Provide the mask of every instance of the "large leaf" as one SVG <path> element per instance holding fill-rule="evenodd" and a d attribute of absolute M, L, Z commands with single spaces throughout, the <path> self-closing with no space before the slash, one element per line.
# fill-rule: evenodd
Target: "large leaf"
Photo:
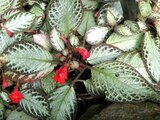
<path fill-rule="evenodd" d="M 49 21 L 52 27 L 56 27 L 60 32 L 66 36 L 67 36 L 73 31 L 71 30 L 75 30 L 78 26 L 79 25 L 82 18 L 82 5 L 80 0 L 53 0 L 55 1 L 50 1 L 52 2 L 49 9 L 48 8 L 48 13 Z"/>
<path fill-rule="evenodd" d="M 17 32 L 21 32 L 21 31 L 29 29 L 34 21 L 35 17 L 35 15 L 31 13 L 27 12 L 23 12 L 19 13 L 15 15 L 6 22 L 5 22 L 3 26 L 5 26 L 3 27 L 10 31 L 14 33 Z"/>
<path fill-rule="evenodd" d="M 0 120 L 3 120 L 4 118 L 4 112 L 5 108 L 3 104 L 3 102 L 0 98 Z"/>
<path fill-rule="evenodd" d="M 93 27 L 91 27 L 86 33 L 85 38 L 88 43 L 92 45 L 96 45 L 103 42 L 105 37 L 107 34 L 108 33 L 110 32 L 111 28 L 109 27 L 95 26 Z"/>
<path fill-rule="evenodd" d="M 53 44 L 54 49 L 58 51 L 62 51 L 65 47 L 64 43 L 60 38 L 61 34 L 59 33 L 60 32 L 55 29 L 55 28 L 51 31 L 50 35 L 50 39 L 52 46 Z"/>
<path fill-rule="evenodd" d="M 78 26 L 78 31 L 83 37 L 85 35 L 86 31 L 87 31 L 96 24 L 95 21 L 94 15 L 92 11 L 84 11 L 83 18 L 81 23 L 79 27 Z"/>
<path fill-rule="evenodd" d="M 14 0 L 1 0 L 0 3 L 0 16 L 8 10 L 11 6 Z"/>
<path fill-rule="evenodd" d="M 156 45 L 155 41 L 151 36 L 150 32 L 146 32 L 145 34 L 143 46 L 142 53 L 143 51 L 142 57 L 143 55 L 144 63 L 149 73 L 156 82 L 159 83 L 160 79 L 160 71 L 159 73 L 160 69 L 160 48 Z"/>
<path fill-rule="evenodd" d="M 53 68 L 54 64 L 52 64 L 53 58 L 51 54 L 46 50 L 44 48 L 33 42 L 18 42 L 16 43 L 8 48 L 8 50 L 7 48 L 3 54 L 3 55 L 6 59 L 6 67 L 7 67 L 14 72 L 20 73 L 23 74 L 30 74 L 37 73 L 48 70 L 51 68 Z"/>
<path fill-rule="evenodd" d="M 1 55 L 3 51 L 9 46 L 15 42 L 17 42 L 21 40 L 22 34 L 22 33 L 15 34 L 13 37 L 9 37 L 8 35 L 4 33 L 0 33 L 0 53 Z"/>
<path fill-rule="evenodd" d="M 151 8 L 150 3 L 142 0 L 143 1 L 140 1 L 138 5 L 139 9 L 140 12 L 143 17 L 148 17 L 151 13 Z"/>
<path fill-rule="evenodd" d="M 6 119 L 7 120 L 38 120 L 38 118 L 34 118 L 28 115 L 22 111 L 15 110 L 13 111 L 12 111 Z"/>
<path fill-rule="evenodd" d="M 95 0 L 81 0 L 83 5 L 83 8 L 89 10 L 94 10 L 98 8 L 99 4 L 99 2 Z"/>
<path fill-rule="evenodd" d="M 50 74 L 46 77 L 41 80 L 41 85 L 43 89 L 45 92 L 45 93 L 49 94 L 49 93 L 53 92 L 53 91 L 56 87 L 57 86 L 56 82 L 53 81 L 53 77 L 55 73 L 54 72 Z"/>
<path fill-rule="evenodd" d="M 147 72 L 143 63 L 140 53 L 137 52 L 137 51 L 134 51 L 124 54 L 117 59 L 119 61 L 121 61 L 134 67 L 150 84 L 155 84 L 150 77 Z"/>
<path fill-rule="evenodd" d="M 49 105 L 45 98 L 40 94 L 41 93 L 33 89 L 29 89 L 27 90 L 23 90 L 21 91 L 23 95 L 23 99 L 20 101 L 19 106 L 28 113 L 36 117 L 45 117 L 49 116 Z"/>
<path fill-rule="evenodd" d="M 125 64 L 121 62 L 115 61 L 116 62 L 112 62 L 104 63 L 100 64 L 93 67 L 91 73 L 92 71 L 92 78 L 94 86 L 96 87 L 105 93 L 106 99 L 111 100 L 109 101 L 125 102 L 129 102 L 142 101 L 148 99 L 152 94 L 153 96 L 154 92 L 152 89 L 142 76 L 132 67 L 127 64 Z"/>
<path fill-rule="evenodd" d="M 75 92 L 73 87 L 68 86 L 64 86 L 59 88 L 49 96 L 52 96 L 49 98 L 51 110 L 51 120 L 72 120 L 76 113 L 76 105 L 77 105 Z"/>
<path fill-rule="evenodd" d="M 84 82 L 85 87 L 88 92 L 89 93 L 94 97 L 104 97 L 104 93 L 100 90 L 96 88 L 93 84 L 92 80 L 90 79 L 89 79 L 85 81 Z"/>
<path fill-rule="evenodd" d="M 123 51 L 134 50 L 135 48 L 139 48 L 141 44 L 142 40 L 141 41 L 143 34 L 143 33 L 134 34 L 134 35 L 127 37 L 129 36 L 123 36 L 116 33 L 112 33 L 107 40 L 106 43 L 111 44 L 123 50 Z"/>
<path fill-rule="evenodd" d="M 91 64 L 96 64 L 104 62 L 108 60 L 113 60 L 119 56 L 124 52 L 118 48 L 108 44 L 103 44 L 101 45 L 100 45 L 91 49 L 90 53 L 90 57 L 86 60 Z"/>

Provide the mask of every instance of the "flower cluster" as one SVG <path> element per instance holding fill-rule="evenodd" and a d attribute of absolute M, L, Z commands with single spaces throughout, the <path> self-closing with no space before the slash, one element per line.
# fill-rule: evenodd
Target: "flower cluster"
<path fill-rule="evenodd" d="M 13 103 L 17 104 L 18 103 L 22 100 L 23 96 L 21 92 L 19 92 L 18 87 L 16 87 L 9 96 L 9 97 L 12 102 Z"/>
<path fill-rule="evenodd" d="M 68 67 L 64 66 L 60 67 L 59 69 L 57 69 L 53 78 L 55 82 L 57 82 L 61 84 L 64 84 L 66 79 L 68 78 L 68 71 L 67 73 Z"/>

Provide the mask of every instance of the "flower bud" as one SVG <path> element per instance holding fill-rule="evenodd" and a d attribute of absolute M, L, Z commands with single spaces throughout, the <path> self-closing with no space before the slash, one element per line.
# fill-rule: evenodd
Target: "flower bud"
<path fill-rule="evenodd" d="M 76 61 L 71 61 L 70 63 L 70 67 L 73 69 L 78 69 L 79 67 L 79 63 Z"/>
<path fill-rule="evenodd" d="M 79 38 L 77 36 L 73 35 L 72 34 L 69 40 L 72 46 L 73 46 L 77 47 L 79 44 Z"/>
<path fill-rule="evenodd" d="M 62 62 L 65 61 L 66 57 L 65 56 L 61 56 L 63 57 L 60 57 L 60 61 Z"/>
<path fill-rule="evenodd" d="M 64 49 L 62 52 L 63 55 L 66 56 L 69 54 L 69 50 L 68 49 Z"/>
<path fill-rule="evenodd" d="M 52 47 L 49 41 L 49 36 L 46 34 L 34 34 L 33 37 L 33 41 L 38 44 L 42 46 L 49 51 L 53 48 Z"/>

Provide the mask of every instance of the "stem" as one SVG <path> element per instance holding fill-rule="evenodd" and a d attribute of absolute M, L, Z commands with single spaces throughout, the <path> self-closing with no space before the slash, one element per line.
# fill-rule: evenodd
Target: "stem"
<path fill-rule="evenodd" d="M 73 86 L 79 77 L 82 75 L 86 68 L 83 68 L 81 72 L 80 70 L 80 72 L 74 79 L 71 84 L 71 86 Z"/>

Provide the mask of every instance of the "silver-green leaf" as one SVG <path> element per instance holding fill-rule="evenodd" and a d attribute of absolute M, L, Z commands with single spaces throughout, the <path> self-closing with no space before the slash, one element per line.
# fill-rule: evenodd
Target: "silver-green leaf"
<path fill-rule="evenodd" d="M 151 32 L 146 32 L 144 38 L 142 52 L 143 53 L 142 56 L 144 60 L 144 63 L 147 69 L 147 70 L 154 80 L 158 83 L 159 83 L 160 79 L 160 71 L 159 73 L 160 69 L 160 48 L 156 45 L 155 41 L 152 37 L 150 33 Z"/>
<path fill-rule="evenodd" d="M 146 81 L 134 68 L 129 65 L 118 61 L 113 61 L 115 62 L 110 62 L 99 64 L 93 67 L 91 73 L 92 71 L 92 78 L 94 86 L 98 88 L 96 89 L 99 89 L 104 92 L 107 100 L 118 102 L 128 102 L 143 101 L 147 99 L 153 95 L 154 93 L 154 91 Z"/>
<path fill-rule="evenodd" d="M 45 49 L 37 44 L 33 42 L 18 42 L 8 48 L 4 51 L 3 56 L 5 56 L 6 60 L 6 67 L 7 67 L 14 72 L 20 73 L 23 74 L 31 74 L 38 73 L 44 71 L 50 70 L 51 68 L 53 69 L 55 65 L 52 63 L 53 59 L 53 56 Z"/>
<path fill-rule="evenodd" d="M 123 51 L 118 48 L 108 44 L 103 44 L 99 45 L 91 49 L 90 53 L 90 57 L 86 60 L 91 64 L 96 64 L 104 62 L 108 60 L 113 60 L 119 56 L 122 55 Z"/>
<path fill-rule="evenodd" d="M 71 32 L 77 28 L 80 23 L 80 22 L 82 18 L 82 4 L 80 0 L 55 0 L 50 2 L 53 2 L 51 3 L 49 8 L 48 10 L 48 14 L 49 22 L 51 26 L 57 28 L 63 35 L 68 36 Z"/>
<path fill-rule="evenodd" d="M 72 120 L 74 117 L 76 113 L 76 106 L 77 104 L 75 92 L 73 87 L 68 86 L 65 86 L 58 88 L 56 91 L 51 94 L 49 99 L 50 103 L 51 111 L 51 120 Z"/>
<path fill-rule="evenodd" d="M 45 98 L 40 94 L 41 93 L 33 89 L 25 89 L 21 91 L 23 95 L 23 99 L 20 101 L 19 105 L 23 110 L 31 115 L 35 116 L 36 117 L 48 117 L 50 115 L 49 112 L 49 105 Z"/>

